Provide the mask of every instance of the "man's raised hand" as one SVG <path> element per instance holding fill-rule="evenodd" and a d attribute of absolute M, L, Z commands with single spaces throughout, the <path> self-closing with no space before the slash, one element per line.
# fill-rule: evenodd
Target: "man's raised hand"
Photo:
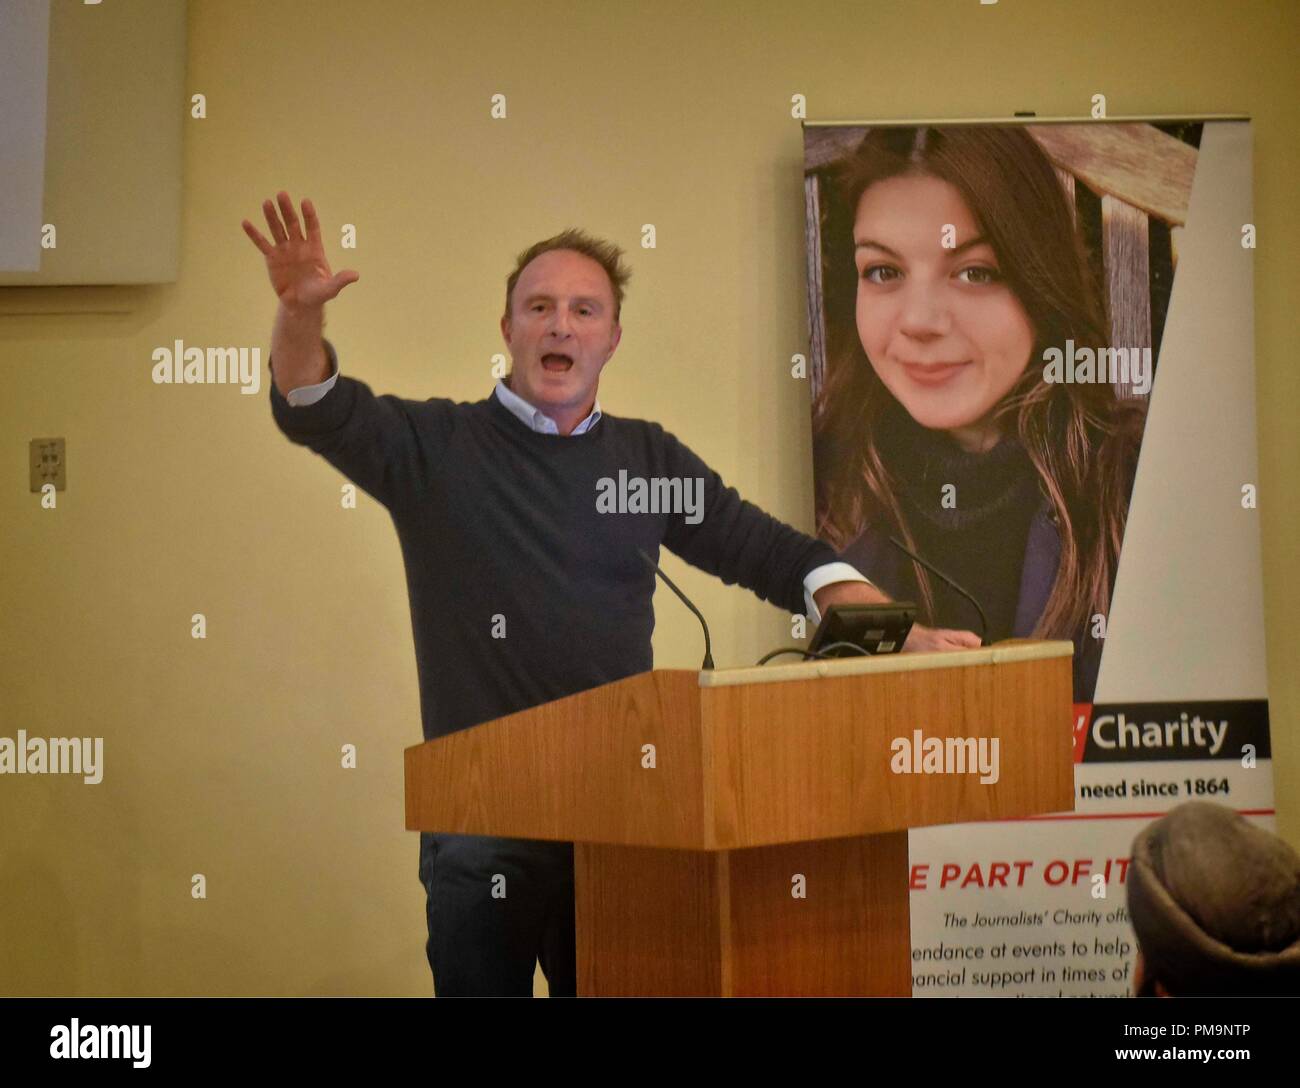
<path fill-rule="evenodd" d="M 306 229 L 305 237 L 292 201 L 286 191 L 276 194 L 280 212 L 269 198 L 263 202 L 263 212 L 275 242 L 270 242 L 246 219 L 242 221 L 244 231 L 265 257 L 270 280 L 280 302 L 291 311 L 318 309 L 337 296 L 344 287 L 360 278 L 354 270 L 344 270 L 332 275 L 324 251 L 318 218 L 310 199 L 303 199 L 302 208 Z"/>

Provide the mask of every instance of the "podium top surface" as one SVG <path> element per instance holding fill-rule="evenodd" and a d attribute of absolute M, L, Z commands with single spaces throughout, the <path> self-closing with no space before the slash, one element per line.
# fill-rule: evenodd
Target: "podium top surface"
<path fill-rule="evenodd" d="M 825 660 L 814 660 L 783 665 L 771 665 L 699 671 L 699 687 L 708 688 L 758 683 L 793 681 L 817 678 L 969 667 L 1029 661 L 1072 656 L 1074 648 L 1069 640 L 1007 640 L 989 647 L 967 650 L 858 656 Z"/>

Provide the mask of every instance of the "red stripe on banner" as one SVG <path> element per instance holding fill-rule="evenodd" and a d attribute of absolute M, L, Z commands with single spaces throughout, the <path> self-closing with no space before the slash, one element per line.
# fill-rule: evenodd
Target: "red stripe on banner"
<path fill-rule="evenodd" d="M 1088 730 L 1091 722 L 1093 703 L 1075 703 L 1073 707 L 1074 762 L 1078 764 L 1083 762 Z"/>
<path fill-rule="evenodd" d="M 1167 810 L 1158 812 L 1090 814 L 1059 814 L 1010 818 L 1002 822 L 1085 820 L 1136 819 L 1155 819 L 1167 815 Z M 1252 816 L 1275 815 L 1275 809 L 1263 809 L 1259 810 L 1234 810 L 1243 816 Z"/>

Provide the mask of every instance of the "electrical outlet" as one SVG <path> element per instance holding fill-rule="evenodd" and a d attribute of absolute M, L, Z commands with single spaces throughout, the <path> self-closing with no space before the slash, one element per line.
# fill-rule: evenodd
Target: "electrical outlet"
<path fill-rule="evenodd" d="M 53 483 L 57 491 L 66 490 L 66 447 L 65 438 L 40 438 L 31 440 L 29 444 L 30 462 L 30 491 L 39 492 L 46 483 Z"/>

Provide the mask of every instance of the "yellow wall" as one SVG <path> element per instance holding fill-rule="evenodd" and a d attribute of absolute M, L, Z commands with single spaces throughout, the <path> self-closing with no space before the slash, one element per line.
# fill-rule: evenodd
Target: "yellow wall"
<path fill-rule="evenodd" d="M 525 244 L 575 223 L 629 246 L 634 267 L 620 348 L 600 389 L 608 410 L 663 421 L 752 500 L 806 530 L 812 522 L 807 390 L 786 369 L 805 341 L 800 127 L 788 112 L 792 93 L 806 94 L 812 119 L 1083 115 L 1099 91 L 1115 115 L 1248 112 L 1255 119 L 1260 486 L 1279 829 L 1300 846 L 1300 714 L 1297 441 L 1300 123 L 1293 53 L 1300 13 L 1293 3 L 911 0 L 886 3 L 463 4 L 191 0 L 187 90 L 207 94 L 209 118 L 187 121 L 181 279 L 132 294 L 128 314 L 0 318 L 0 426 L 7 451 L 0 477 L 0 734 L 105 736 L 105 782 L 94 787 L 58 777 L 0 779 L 0 994 L 428 994 L 416 836 L 403 830 L 401 749 L 421 739 L 406 593 L 396 539 L 385 511 L 363 495 L 359 510 L 340 510 L 338 474 L 275 430 L 266 399 L 226 386 L 154 386 L 149 353 L 179 338 L 196 345 L 267 345 L 275 303 L 259 256 L 238 227 L 278 187 L 317 202 L 336 263 L 362 272 L 328 313 L 343 369 L 385 393 L 477 399 L 488 393 L 505 272 Z M 669 559 L 712 622 L 719 664 L 747 664 L 789 632 L 779 611 Z M 71 484 L 51 514 L 27 491 L 26 441 L 45 435 L 67 436 Z M 660 593 L 657 664 L 693 667 L 700 653 L 695 621 Z M 357 223 L 360 248 L 341 259 L 337 227 Z M 339 746 L 359 745 L 359 769 L 339 770 Z M 508 95 L 508 120 L 488 118 L 493 93 Z M 641 224 L 656 224 L 658 249 L 638 249 Z M 207 614 L 208 639 L 190 639 L 189 616 Z M 190 898 L 191 874 L 207 875 L 208 899 Z"/>

